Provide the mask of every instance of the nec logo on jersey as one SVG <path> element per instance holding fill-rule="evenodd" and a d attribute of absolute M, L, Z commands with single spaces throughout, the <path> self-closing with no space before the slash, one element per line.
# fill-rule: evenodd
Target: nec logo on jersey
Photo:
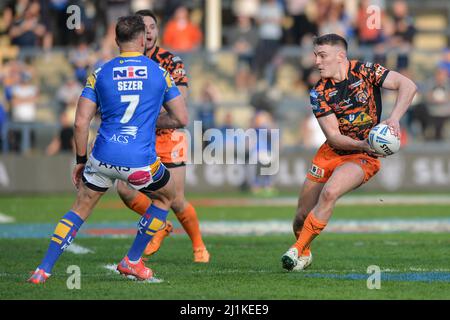
<path fill-rule="evenodd" d="M 114 67 L 113 70 L 113 80 L 134 79 L 147 79 L 147 66 L 127 66 L 125 67 Z"/>

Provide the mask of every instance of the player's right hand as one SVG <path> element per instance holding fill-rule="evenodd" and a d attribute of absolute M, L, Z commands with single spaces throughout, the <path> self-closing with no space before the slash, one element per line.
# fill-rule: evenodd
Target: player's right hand
<path fill-rule="evenodd" d="M 369 143 L 367 139 L 363 141 L 362 142 L 362 150 L 371 156 L 378 157 L 376 158 L 380 157 L 384 158 L 387 157 L 383 154 L 378 153 L 373 149 L 372 148 Z"/>
<path fill-rule="evenodd" d="M 79 187 L 80 182 L 81 184 L 81 179 L 85 164 L 80 163 L 75 166 L 74 169 L 72 173 L 72 181 L 74 185 L 78 190 Z"/>

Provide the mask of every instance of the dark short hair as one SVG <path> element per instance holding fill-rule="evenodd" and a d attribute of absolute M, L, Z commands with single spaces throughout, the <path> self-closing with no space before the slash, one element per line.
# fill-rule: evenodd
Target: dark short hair
<path fill-rule="evenodd" d="M 141 33 L 145 33 L 145 25 L 141 16 L 137 15 L 133 15 L 131 16 L 123 16 L 118 19 L 115 31 L 116 31 L 116 38 L 118 43 L 124 43 L 129 42 L 136 39 Z"/>
<path fill-rule="evenodd" d="M 338 45 L 343 47 L 347 52 L 348 46 L 347 41 L 342 37 L 336 34 L 326 34 L 321 36 L 313 38 L 313 43 L 315 46 L 318 45 Z"/>
<path fill-rule="evenodd" d="M 144 17 L 152 17 L 156 24 L 158 22 L 157 19 L 156 15 L 153 12 L 153 11 L 146 9 L 142 10 L 140 10 L 135 13 L 137 15 Z"/>

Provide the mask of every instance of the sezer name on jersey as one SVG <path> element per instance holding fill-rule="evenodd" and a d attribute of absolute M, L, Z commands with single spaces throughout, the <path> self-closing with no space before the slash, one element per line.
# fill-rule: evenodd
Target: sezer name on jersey
<path fill-rule="evenodd" d="M 122 67 L 113 67 L 113 80 L 137 79 L 147 79 L 147 66 L 126 66 Z M 118 91 L 137 90 L 143 90 L 143 82 L 138 80 L 129 80 L 125 81 L 118 81 L 117 84 Z"/>

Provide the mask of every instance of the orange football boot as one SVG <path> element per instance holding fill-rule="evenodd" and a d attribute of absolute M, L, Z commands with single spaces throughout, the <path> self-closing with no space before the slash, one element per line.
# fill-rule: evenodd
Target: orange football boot
<path fill-rule="evenodd" d="M 165 237 L 169 236 L 169 235 L 173 230 L 173 226 L 171 222 L 166 220 L 166 224 L 164 228 L 156 232 L 152 239 L 151 240 L 147 245 L 144 251 L 144 255 L 148 256 L 152 255 L 158 251 Z"/>
<path fill-rule="evenodd" d="M 206 248 L 204 247 L 202 248 L 196 248 L 193 250 L 194 256 L 194 262 L 199 263 L 208 263 L 210 259 L 210 255 Z"/>
<path fill-rule="evenodd" d="M 35 284 L 43 284 L 48 279 L 50 275 L 46 274 L 44 270 L 42 269 L 37 269 L 33 272 L 32 276 L 26 281 Z"/>
<path fill-rule="evenodd" d="M 142 258 L 140 258 L 138 263 L 134 264 L 130 263 L 129 259 L 126 255 L 125 258 L 118 264 L 117 269 L 119 273 L 126 276 L 129 275 L 133 276 L 137 279 L 142 281 L 143 280 L 148 280 L 152 278 L 153 276 L 153 271 L 149 268 L 147 268 L 142 260 Z"/>

